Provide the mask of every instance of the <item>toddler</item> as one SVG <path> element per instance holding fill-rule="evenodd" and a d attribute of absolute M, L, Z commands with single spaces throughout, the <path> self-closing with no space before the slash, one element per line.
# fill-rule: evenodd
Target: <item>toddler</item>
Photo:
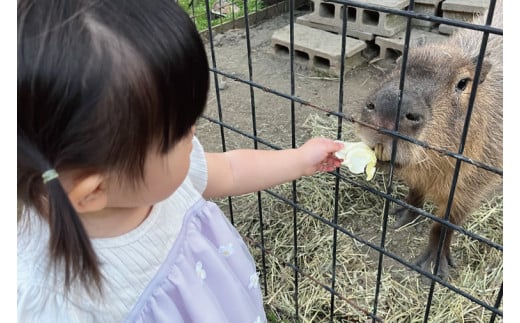
<path fill-rule="evenodd" d="M 243 194 L 260 190 L 318 172 L 333 171 L 342 161 L 333 155 L 344 145 L 324 138 L 313 138 L 299 148 L 276 151 L 244 149 L 218 153 L 205 152 L 195 135 L 195 124 L 205 107 L 209 85 L 209 70 L 204 44 L 188 15 L 172 0 L 18 0 L 18 85 L 17 142 L 18 200 L 22 206 L 18 221 L 17 285 L 18 293 L 18 321 L 23 322 L 266 322 L 255 263 L 241 237 L 216 205 L 206 199 Z"/>

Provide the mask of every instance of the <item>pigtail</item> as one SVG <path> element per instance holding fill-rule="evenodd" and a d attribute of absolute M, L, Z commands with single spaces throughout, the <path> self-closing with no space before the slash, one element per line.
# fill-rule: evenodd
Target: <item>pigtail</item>
<path fill-rule="evenodd" d="M 79 217 L 59 180 L 59 174 L 23 136 L 18 135 L 18 198 L 24 207 L 35 208 L 38 213 L 49 225 L 49 251 L 51 259 L 51 263 L 54 267 L 63 266 L 64 282 L 67 291 L 75 280 L 79 280 L 90 292 L 92 284 L 100 291 L 102 276 L 100 272 L 96 255 L 86 232 Z M 22 212 L 21 217 L 25 216 Z"/>
<path fill-rule="evenodd" d="M 61 258 L 63 262 L 65 285 L 68 289 L 73 281 L 77 278 L 89 289 L 92 283 L 101 291 L 101 275 L 98 264 L 97 258 L 89 238 L 79 218 L 59 180 L 51 180 L 45 184 L 48 192 L 49 218 L 50 237 L 49 242 L 49 249 L 52 258 L 57 260 Z"/>

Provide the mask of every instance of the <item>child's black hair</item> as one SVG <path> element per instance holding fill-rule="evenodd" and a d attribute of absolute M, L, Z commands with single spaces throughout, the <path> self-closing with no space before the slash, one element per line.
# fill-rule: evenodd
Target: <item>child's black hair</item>
<path fill-rule="evenodd" d="M 59 171 L 80 170 L 84 176 L 94 172 L 114 172 L 137 182 L 142 178 L 145 158 L 152 148 L 159 145 L 160 152 L 165 153 L 187 134 L 204 110 L 209 84 L 209 69 L 204 45 L 191 19 L 173 0 L 19 0 L 18 5 L 18 91 L 17 95 L 18 181 L 18 198 L 25 210 L 34 209 L 48 222 L 50 230 L 50 252 L 54 265 L 64 265 L 66 287 L 77 278 L 87 286 L 93 281 L 99 288 L 102 280 L 95 254 L 85 231 L 60 182 L 56 180 L 44 184 L 40 175 L 49 168 Z"/>

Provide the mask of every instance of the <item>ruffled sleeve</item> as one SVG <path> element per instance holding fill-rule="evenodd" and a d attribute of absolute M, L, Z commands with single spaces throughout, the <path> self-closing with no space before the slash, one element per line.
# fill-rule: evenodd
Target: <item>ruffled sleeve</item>
<path fill-rule="evenodd" d="M 188 173 L 188 177 L 197 191 L 202 194 L 206 187 L 207 183 L 207 167 L 204 150 L 198 139 L 194 135 L 193 142 L 193 148 L 190 156 L 191 160 L 190 168 Z"/>

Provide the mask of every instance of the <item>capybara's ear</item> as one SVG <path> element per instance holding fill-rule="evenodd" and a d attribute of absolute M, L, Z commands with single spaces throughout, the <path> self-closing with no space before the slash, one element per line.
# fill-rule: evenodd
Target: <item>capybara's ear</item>
<path fill-rule="evenodd" d="M 411 41 L 410 46 L 415 48 L 423 46 L 427 44 L 428 42 L 428 41 L 425 35 L 419 35 L 421 36 L 417 37 Z"/>
<path fill-rule="evenodd" d="M 479 84 L 484 82 L 486 79 L 487 75 L 489 72 L 492 66 L 492 65 L 489 61 L 488 57 L 486 57 L 483 62 L 479 79 Z M 472 61 L 473 61 L 474 68 L 475 70 L 477 65 L 478 59 L 478 57 L 474 57 Z"/>
<path fill-rule="evenodd" d="M 395 61 L 396 65 L 395 66 L 396 68 L 400 68 L 401 66 L 402 59 L 403 55 L 401 55 L 397 57 Z"/>

